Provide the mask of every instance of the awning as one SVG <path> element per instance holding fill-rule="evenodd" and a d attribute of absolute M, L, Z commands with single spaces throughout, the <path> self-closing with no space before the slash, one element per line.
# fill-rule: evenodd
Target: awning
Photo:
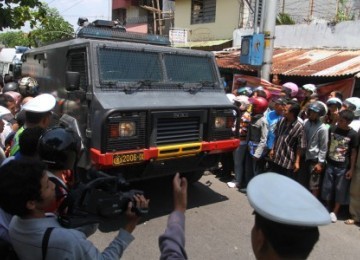
<path fill-rule="evenodd" d="M 203 41 L 190 42 L 183 44 L 185 43 L 179 44 L 175 44 L 172 46 L 179 48 L 195 48 L 210 47 L 223 45 L 228 43 L 232 42 L 232 40 L 226 39 L 222 40 L 221 40 Z"/>
<path fill-rule="evenodd" d="M 279 49 L 274 49 L 273 62 L 271 74 L 278 74 L 286 76 L 302 76 L 321 77 L 354 76 L 360 72 L 360 50 L 337 50 L 315 49 L 310 50 L 304 49 L 288 49 L 283 48 Z M 234 69 L 240 71 L 255 71 L 256 69 L 252 66 L 240 64 L 240 51 L 223 52 L 216 52 L 215 54 L 218 66 L 223 69 Z"/>

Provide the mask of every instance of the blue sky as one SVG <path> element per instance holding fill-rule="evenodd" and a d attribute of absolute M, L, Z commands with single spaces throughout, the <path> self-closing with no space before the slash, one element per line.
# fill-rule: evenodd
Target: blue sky
<path fill-rule="evenodd" d="M 44 0 L 48 3 L 50 7 L 53 7 L 57 9 L 63 17 L 63 18 L 74 26 L 74 30 L 78 29 L 77 28 L 77 21 L 79 17 L 87 17 L 91 21 L 98 19 L 105 19 L 105 20 L 109 19 L 110 12 L 112 0 L 75 0 L 71 1 L 67 0 Z"/>

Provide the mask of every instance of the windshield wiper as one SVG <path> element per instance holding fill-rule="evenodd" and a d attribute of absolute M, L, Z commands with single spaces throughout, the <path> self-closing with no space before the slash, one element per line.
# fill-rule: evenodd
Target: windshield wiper
<path fill-rule="evenodd" d="M 152 87 L 152 83 L 156 82 L 155 81 L 149 80 L 143 80 L 139 81 L 131 86 L 128 85 L 124 87 L 124 92 L 127 94 L 133 94 L 133 93 L 138 91 L 144 88 L 144 87 L 148 87 L 150 88 Z M 136 88 L 133 88 L 134 87 Z"/>
<path fill-rule="evenodd" d="M 203 89 L 201 88 L 208 87 L 213 87 L 214 89 L 215 85 L 214 82 L 206 81 L 202 81 L 198 83 L 194 86 L 192 86 L 186 90 L 191 94 L 195 94 L 201 90 Z"/>

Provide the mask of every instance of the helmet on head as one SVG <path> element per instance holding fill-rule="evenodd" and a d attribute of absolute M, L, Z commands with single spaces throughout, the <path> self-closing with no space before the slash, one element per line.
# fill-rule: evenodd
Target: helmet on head
<path fill-rule="evenodd" d="M 249 101 L 249 97 L 243 95 L 239 95 L 234 98 L 234 102 L 237 102 L 239 106 L 240 111 L 241 110 L 246 110 L 250 104 Z"/>
<path fill-rule="evenodd" d="M 9 91 L 19 92 L 17 91 L 19 91 L 19 87 L 17 83 L 15 82 L 10 82 L 6 83 L 3 89 L 3 93 L 5 93 Z"/>
<path fill-rule="evenodd" d="M 231 93 L 229 93 L 225 95 L 227 96 L 227 97 L 231 103 L 234 103 L 235 95 Z"/>
<path fill-rule="evenodd" d="M 360 115 L 360 98 L 356 97 L 349 97 L 351 98 L 347 98 L 343 103 L 345 105 L 351 110 L 354 112 L 354 116 L 357 117 L 359 117 Z"/>
<path fill-rule="evenodd" d="M 339 98 L 333 97 L 335 98 L 330 98 L 326 101 L 326 105 L 328 106 L 332 105 L 336 105 L 338 109 L 340 109 L 343 103 L 342 102 Z"/>
<path fill-rule="evenodd" d="M 287 93 L 289 93 L 290 97 L 296 97 L 296 96 L 298 92 L 298 87 L 295 83 L 289 82 L 282 84 L 283 90 Z"/>
<path fill-rule="evenodd" d="M 240 95 L 244 95 L 249 97 L 253 92 L 252 88 L 250 87 L 243 87 L 241 88 L 240 88 L 237 90 L 237 94 Z"/>
<path fill-rule="evenodd" d="M 39 87 L 37 82 L 34 78 L 30 77 L 23 77 L 19 82 L 19 90 L 20 94 L 24 97 L 30 96 L 34 96 L 38 95 L 39 91 Z"/>
<path fill-rule="evenodd" d="M 14 100 L 16 104 L 16 105 L 20 105 L 21 99 L 22 98 L 20 93 L 13 91 L 7 91 L 7 92 L 3 94 L 10 96 L 14 99 Z"/>
<path fill-rule="evenodd" d="M 268 102 L 265 98 L 261 97 L 251 97 L 253 98 L 249 98 L 249 101 L 252 105 L 252 113 L 255 114 L 261 114 L 265 112 L 268 107 Z"/>
<path fill-rule="evenodd" d="M 72 129 L 63 127 L 57 126 L 46 131 L 41 137 L 38 144 L 38 151 L 41 159 L 48 165 L 49 169 L 59 170 L 74 169 L 77 160 L 80 154 L 81 148 L 81 140 L 79 136 Z"/>
<path fill-rule="evenodd" d="M 303 89 L 312 93 L 313 94 L 317 92 L 316 90 L 317 90 L 315 85 L 313 84 L 306 84 L 302 86 Z"/>
<path fill-rule="evenodd" d="M 254 96 L 254 93 L 257 93 L 257 96 L 262 97 L 266 99 L 267 99 L 267 95 L 264 88 L 262 86 L 258 86 L 260 87 L 255 87 L 257 88 L 253 89 L 253 92 L 251 96 Z"/>
<path fill-rule="evenodd" d="M 266 95 L 266 99 L 269 101 L 271 99 L 272 95 L 272 93 L 267 89 L 262 90 L 264 91 Z"/>
<path fill-rule="evenodd" d="M 317 113 L 319 116 L 320 117 L 325 116 L 327 112 L 327 108 L 325 104 L 324 103 L 319 101 L 316 101 L 308 105 L 308 111 L 312 111 Z"/>

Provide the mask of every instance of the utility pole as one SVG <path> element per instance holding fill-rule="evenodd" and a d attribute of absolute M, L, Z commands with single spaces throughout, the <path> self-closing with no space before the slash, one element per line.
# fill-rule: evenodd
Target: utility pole
<path fill-rule="evenodd" d="M 263 32 L 265 37 L 264 52 L 264 58 L 263 65 L 261 69 L 261 78 L 269 81 L 272 65 L 272 61 L 274 45 L 275 35 L 276 16 L 277 12 L 277 0 L 267 0 L 262 2 L 265 6 L 263 14 L 264 20 Z"/>
<path fill-rule="evenodd" d="M 113 20 L 112 15 L 112 0 L 109 0 L 108 3 L 108 20 L 111 21 Z"/>
<path fill-rule="evenodd" d="M 313 17 L 314 5 L 314 0 L 310 0 L 309 3 L 309 14 L 308 19 L 309 23 L 311 21 Z"/>
<path fill-rule="evenodd" d="M 282 13 L 285 13 L 285 0 L 283 0 L 282 3 Z"/>

